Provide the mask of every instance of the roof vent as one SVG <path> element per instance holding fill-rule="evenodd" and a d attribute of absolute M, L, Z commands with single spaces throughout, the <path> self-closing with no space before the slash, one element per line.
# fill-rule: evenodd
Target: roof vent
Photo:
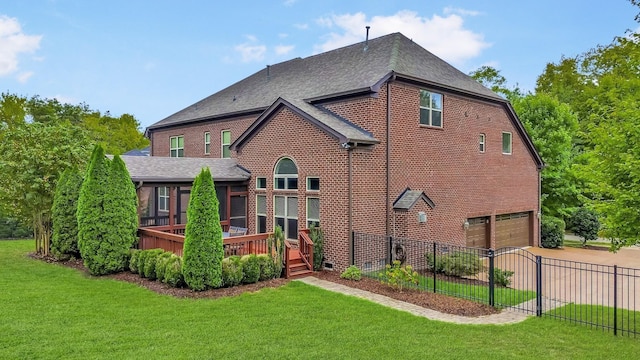
<path fill-rule="evenodd" d="M 271 67 L 270 65 L 266 65 L 266 70 L 267 80 L 270 80 L 270 67 Z"/>
<path fill-rule="evenodd" d="M 366 52 L 368 50 L 368 46 L 369 32 L 370 26 L 366 26 L 366 37 L 364 51 Z"/>

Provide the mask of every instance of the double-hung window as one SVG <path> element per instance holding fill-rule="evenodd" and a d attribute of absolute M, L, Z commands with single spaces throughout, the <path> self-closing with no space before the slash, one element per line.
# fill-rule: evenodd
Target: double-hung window
<path fill-rule="evenodd" d="M 172 136 L 174 137 L 170 137 L 170 157 L 184 157 L 184 137 L 182 136 Z"/>
<path fill-rule="evenodd" d="M 229 130 L 223 130 L 221 133 L 221 157 L 224 158 L 230 158 L 231 156 L 230 148 L 231 140 L 231 131 Z"/>
<path fill-rule="evenodd" d="M 480 153 L 484 153 L 485 151 L 486 142 L 486 138 L 485 134 L 480 134 L 479 137 L 479 149 Z"/>
<path fill-rule="evenodd" d="M 298 235 L 298 197 L 294 196 L 274 196 L 274 203 L 275 225 L 281 227 L 287 239 L 297 239 Z"/>
<path fill-rule="evenodd" d="M 169 188 L 167 187 L 158 187 L 158 209 L 159 211 L 168 212 L 169 210 Z"/>
<path fill-rule="evenodd" d="M 443 104 L 443 95 L 425 90 L 420 90 L 420 125 L 443 128 L 443 118 L 442 114 Z"/>
<path fill-rule="evenodd" d="M 209 132 L 205 132 L 204 135 L 204 153 L 207 155 L 211 154 L 210 153 L 210 149 L 211 139 L 210 134 Z"/>

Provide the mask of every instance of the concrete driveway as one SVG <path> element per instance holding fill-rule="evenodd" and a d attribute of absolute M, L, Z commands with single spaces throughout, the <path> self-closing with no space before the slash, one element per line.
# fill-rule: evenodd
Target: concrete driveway
<path fill-rule="evenodd" d="M 613 307 L 615 303 L 618 307 L 636 311 L 640 311 L 640 248 L 624 248 L 615 254 L 605 250 L 596 250 L 573 248 L 555 249 L 529 248 L 497 256 L 495 260 L 495 266 L 499 268 L 514 271 L 511 287 L 526 290 L 536 290 L 536 273 L 535 256 L 542 256 L 542 294 L 544 298 L 562 303 L 592 304 Z M 615 271 L 613 265 L 619 266 Z M 617 276 L 613 275 L 617 270 Z"/>

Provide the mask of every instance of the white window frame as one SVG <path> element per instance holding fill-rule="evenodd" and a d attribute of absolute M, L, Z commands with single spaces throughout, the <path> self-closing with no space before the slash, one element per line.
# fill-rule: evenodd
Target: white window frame
<path fill-rule="evenodd" d="M 273 223 L 274 229 L 277 224 L 277 218 L 284 218 L 284 228 L 282 229 L 286 239 L 297 240 L 297 236 L 300 228 L 299 219 L 299 207 L 298 207 L 296 216 L 289 215 L 289 209 L 288 205 L 289 199 L 295 198 L 297 203 L 299 199 L 297 195 L 273 195 L 273 215 L 274 221 Z M 289 232 L 288 225 L 288 220 L 296 220 L 297 227 L 296 232 L 296 238 L 287 238 Z M 284 217 L 277 215 L 276 206 L 276 199 L 279 197 L 284 198 Z"/>
<path fill-rule="evenodd" d="M 512 147 L 513 146 L 512 133 L 503 131 L 502 134 L 501 141 L 502 139 L 502 154 L 507 155 L 511 155 L 513 150 Z M 505 152 L 505 135 L 508 135 L 509 137 L 509 145 L 508 152 Z"/>
<path fill-rule="evenodd" d="M 321 179 L 317 176 L 308 176 L 306 179 L 306 191 L 309 192 L 319 192 L 319 183 L 318 185 L 318 189 L 311 189 L 310 186 L 310 180 L 313 179 L 318 179 L 318 184 L 320 180 Z"/>
<path fill-rule="evenodd" d="M 210 132 L 205 132 L 204 135 L 204 154 L 209 155 L 210 153 L 210 145 L 211 143 Z"/>
<path fill-rule="evenodd" d="M 231 130 L 222 130 L 221 133 L 221 150 L 220 157 L 223 158 L 231 158 L 231 152 L 230 148 L 231 140 Z M 225 143 L 224 137 L 225 133 L 229 133 L 229 142 Z M 224 150 L 226 146 L 229 150 L 229 155 L 225 157 Z"/>
<path fill-rule="evenodd" d="M 184 138 L 183 134 L 178 136 L 171 136 L 170 139 L 170 157 L 184 157 Z M 182 146 L 180 146 L 180 139 L 182 139 Z M 175 140 L 175 145 L 177 146 L 173 147 L 174 138 Z M 182 155 L 180 155 L 180 150 L 182 150 Z"/>
<path fill-rule="evenodd" d="M 296 163 L 292 159 L 287 157 L 282 157 L 284 158 L 279 159 L 274 169 L 274 182 L 273 189 L 276 191 L 289 191 L 298 190 L 299 186 L 298 179 L 298 167 Z M 292 161 L 296 167 L 296 174 L 277 174 L 277 170 L 279 165 L 281 161 L 286 159 Z M 289 183 L 288 179 L 292 179 L 295 178 L 298 185 L 294 188 L 289 188 Z M 284 179 L 284 188 L 277 188 L 278 184 L 277 179 L 281 179 L 280 178 Z"/>
<path fill-rule="evenodd" d="M 309 214 L 309 200 L 312 199 L 317 199 L 319 203 L 321 198 L 317 197 L 307 197 L 306 200 L 306 216 L 307 228 L 311 227 L 311 223 L 316 223 L 317 226 L 319 226 L 320 222 L 319 214 L 318 213 L 318 218 L 311 218 Z M 320 211 L 320 206 L 319 208 L 319 213 Z"/>
<path fill-rule="evenodd" d="M 256 177 L 256 190 L 266 190 L 266 184 L 267 180 L 266 177 Z M 260 179 L 264 179 L 264 187 L 260 187 L 259 185 Z"/>
<path fill-rule="evenodd" d="M 484 133 L 480 133 L 479 138 L 479 147 L 480 153 L 485 153 L 486 151 L 486 136 Z"/>
<path fill-rule="evenodd" d="M 420 101 L 420 113 L 422 112 L 421 110 L 428 110 L 429 115 L 427 123 L 423 123 L 421 113 L 419 116 L 419 125 L 424 126 L 438 128 L 443 128 L 444 121 L 443 112 L 444 102 L 444 98 L 443 94 L 431 91 L 424 89 L 420 89 L 419 95 L 422 100 L 422 93 L 429 93 L 429 105 L 424 107 Z M 440 102 L 441 107 L 440 109 L 432 107 L 433 102 L 432 97 L 434 94 L 439 96 L 441 101 Z M 440 125 L 433 125 L 433 112 L 440 112 Z"/>
<path fill-rule="evenodd" d="M 266 224 L 267 214 L 266 210 L 266 206 L 267 196 L 263 194 L 257 194 L 256 197 L 256 233 L 260 233 L 259 224 L 259 217 L 262 216 L 265 218 L 265 232 L 267 227 Z M 265 200 L 265 211 L 264 213 L 260 213 L 258 209 L 258 198 L 262 196 Z"/>
<path fill-rule="evenodd" d="M 169 199 L 170 196 L 169 191 L 169 187 L 163 186 L 165 187 L 158 187 L 158 211 L 167 212 L 169 212 L 169 206 L 170 208 Z M 164 199 L 164 201 L 160 200 Z"/>

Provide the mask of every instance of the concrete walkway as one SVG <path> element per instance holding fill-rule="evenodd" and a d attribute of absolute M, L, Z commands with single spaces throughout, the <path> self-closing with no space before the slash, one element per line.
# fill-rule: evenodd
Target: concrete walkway
<path fill-rule="evenodd" d="M 296 280 L 298 281 L 330 291 L 352 296 L 364 299 L 389 307 L 402 311 L 408 312 L 414 315 L 427 318 L 433 320 L 459 324 L 512 324 L 521 322 L 528 318 L 530 315 L 515 310 L 507 309 L 498 314 L 489 315 L 477 317 L 468 317 L 443 313 L 394 299 L 385 296 L 327 281 L 312 277 L 306 277 Z"/>

